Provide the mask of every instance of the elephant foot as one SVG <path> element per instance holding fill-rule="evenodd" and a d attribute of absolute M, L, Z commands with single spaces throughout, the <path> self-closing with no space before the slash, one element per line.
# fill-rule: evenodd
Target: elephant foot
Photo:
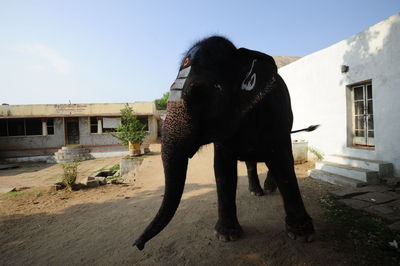
<path fill-rule="evenodd" d="M 243 231 L 239 223 L 237 222 L 230 226 L 222 225 L 222 223 L 218 221 L 214 229 L 215 236 L 216 236 L 218 240 L 223 241 L 223 242 L 234 241 L 238 239 L 242 236 L 243 232 Z"/>
<path fill-rule="evenodd" d="M 264 190 L 266 194 L 270 194 L 276 191 L 277 187 L 276 185 L 274 186 L 264 186 Z"/>
<path fill-rule="evenodd" d="M 264 193 L 263 189 L 259 186 L 252 186 L 254 187 L 249 187 L 249 192 L 250 190 L 251 195 L 258 196 L 263 196 L 264 194 Z"/>
<path fill-rule="evenodd" d="M 268 181 L 267 183 L 267 180 L 264 184 L 264 190 L 266 194 L 270 194 L 276 191 L 277 187 L 276 183 L 273 181 Z"/>
<path fill-rule="evenodd" d="M 292 223 L 293 224 L 286 223 L 286 232 L 289 237 L 293 240 L 299 239 L 305 242 L 313 242 L 315 239 L 315 232 L 312 221 L 311 219 L 303 223 L 298 224 Z"/>

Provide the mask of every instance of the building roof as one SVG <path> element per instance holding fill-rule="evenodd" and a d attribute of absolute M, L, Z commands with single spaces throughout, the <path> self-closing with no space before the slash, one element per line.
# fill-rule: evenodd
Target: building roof
<path fill-rule="evenodd" d="M 301 58 L 302 57 L 294 56 L 271 56 L 273 57 L 278 68 L 282 67 L 291 63 Z"/>
<path fill-rule="evenodd" d="M 126 104 L 124 103 L 93 103 L 89 104 L 48 104 L 26 105 L 0 105 L 0 118 L 17 118 L 40 117 L 69 117 L 92 116 L 120 116 L 120 110 L 124 108 Z M 135 115 L 157 115 L 154 102 L 136 102 L 127 104 L 133 108 Z"/>

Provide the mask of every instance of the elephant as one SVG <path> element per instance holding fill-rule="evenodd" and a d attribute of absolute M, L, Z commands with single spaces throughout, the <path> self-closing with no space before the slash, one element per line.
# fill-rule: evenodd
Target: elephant
<path fill-rule="evenodd" d="M 246 166 L 248 175 L 249 186 L 249 190 L 252 195 L 259 196 L 263 196 L 265 191 L 268 194 L 273 192 L 277 189 L 277 185 L 270 170 L 268 172 L 266 178 L 264 182 L 264 190 L 262 189 L 259 180 L 257 172 L 257 162 L 253 161 L 245 161 Z M 291 133 L 296 133 L 304 131 L 309 132 L 313 131 L 319 127 L 319 125 L 312 125 L 307 128 L 299 129 L 300 130 L 291 131 Z"/>
<path fill-rule="evenodd" d="M 239 239 L 243 232 L 237 216 L 236 203 L 237 177 L 237 161 L 265 162 L 272 173 L 283 199 L 285 214 L 285 224 L 287 235 L 293 239 L 300 238 L 308 242 L 314 241 L 315 232 L 312 220 L 305 208 L 298 185 L 294 169 L 294 162 L 292 152 L 291 131 L 293 120 L 289 93 L 284 81 L 278 73 L 274 59 L 266 54 L 244 48 L 238 48 L 227 38 L 219 36 L 211 36 L 196 43 L 187 51 L 181 61 L 177 78 L 170 88 L 170 94 L 167 105 L 167 113 L 163 126 L 161 153 L 165 178 L 165 191 L 159 211 L 141 235 L 132 243 L 141 251 L 147 242 L 165 228 L 173 217 L 179 205 L 185 184 L 188 161 L 203 145 L 214 143 L 214 170 L 217 190 L 218 206 L 218 218 L 213 232 L 220 241 L 231 241 Z"/>

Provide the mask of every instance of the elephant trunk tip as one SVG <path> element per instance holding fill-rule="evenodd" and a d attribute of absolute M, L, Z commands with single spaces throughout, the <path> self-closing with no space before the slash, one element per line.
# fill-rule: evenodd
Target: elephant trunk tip
<path fill-rule="evenodd" d="M 145 245 L 145 242 L 139 238 L 139 239 L 136 240 L 133 244 L 133 246 L 136 246 L 139 250 L 143 250 Z"/>

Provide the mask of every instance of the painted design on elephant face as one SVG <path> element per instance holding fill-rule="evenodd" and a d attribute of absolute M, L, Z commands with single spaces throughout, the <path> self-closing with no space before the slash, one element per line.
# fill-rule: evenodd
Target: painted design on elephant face
<path fill-rule="evenodd" d="M 248 91 L 252 90 L 255 86 L 256 82 L 256 73 L 253 73 L 253 71 L 254 65 L 257 60 L 258 59 L 254 59 L 252 62 L 251 68 L 249 72 L 247 74 L 245 78 L 242 83 L 241 89 L 244 90 Z"/>
<path fill-rule="evenodd" d="M 190 73 L 191 67 L 192 66 L 189 66 L 179 71 L 177 78 L 171 86 L 170 91 L 170 95 L 168 101 L 177 101 L 181 100 L 182 92 L 182 90 L 186 81 L 186 80 Z"/>
<path fill-rule="evenodd" d="M 183 65 L 184 67 L 188 66 L 190 61 L 189 57 L 186 57 Z"/>

